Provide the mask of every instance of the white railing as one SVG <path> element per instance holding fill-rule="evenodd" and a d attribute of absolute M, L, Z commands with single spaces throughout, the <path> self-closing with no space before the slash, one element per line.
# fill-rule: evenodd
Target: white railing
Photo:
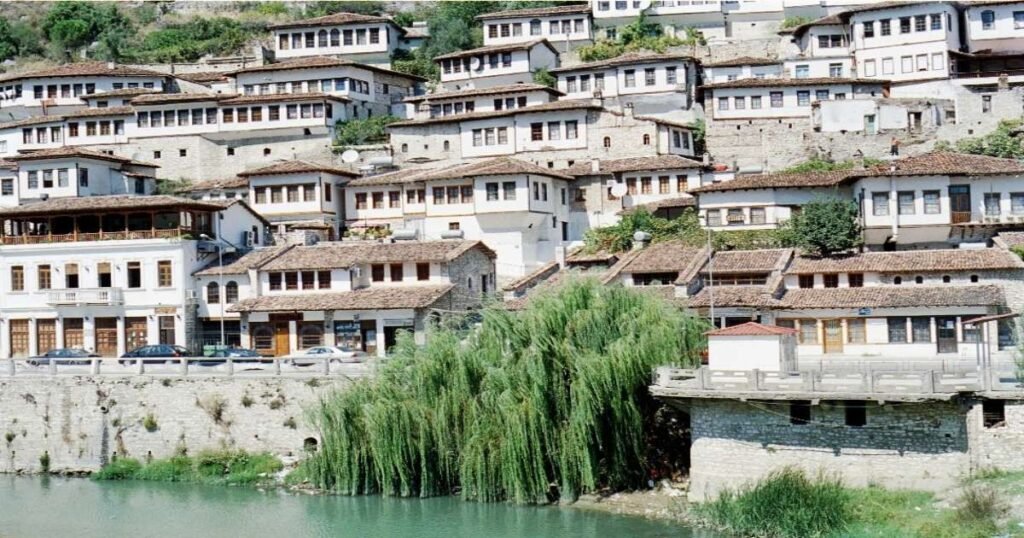
<path fill-rule="evenodd" d="M 379 360 L 371 357 L 363 362 L 353 363 L 322 358 L 302 357 L 295 359 L 283 357 L 267 358 L 217 358 L 207 357 L 157 358 L 14 358 L 0 359 L 0 379 L 17 377 L 92 376 L 138 376 L 143 375 L 173 377 L 329 377 L 357 378 L 372 375 Z"/>
<path fill-rule="evenodd" d="M 47 292 L 47 304 L 54 306 L 81 305 L 119 305 L 123 304 L 123 294 L 121 288 L 77 288 L 73 289 L 52 290 Z"/>

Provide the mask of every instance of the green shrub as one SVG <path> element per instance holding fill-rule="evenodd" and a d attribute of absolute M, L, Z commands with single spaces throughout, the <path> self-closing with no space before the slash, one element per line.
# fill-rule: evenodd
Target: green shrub
<path fill-rule="evenodd" d="M 841 530 L 851 521 L 850 494 L 843 486 L 840 480 L 822 476 L 811 479 L 802 471 L 790 467 L 771 474 L 754 485 L 735 491 L 725 491 L 715 500 L 698 507 L 696 512 L 714 525 L 743 536 L 764 536 L 776 538 L 807 538 L 822 537 Z"/>
<path fill-rule="evenodd" d="M 42 473 L 47 473 L 50 471 L 50 467 L 51 461 L 49 456 L 48 451 L 44 451 L 42 455 L 40 455 L 39 460 L 41 468 Z"/>
<path fill-rule="evenodd" d="M 192 460 L 184 456 L 174 456 L 167 459 L 155 460 L 145 465 L 135 473 L 131 479 L 151 481 L 180 482 L 187 482 L 191 481 L 192 473 Z"/>
<path fill-rule="evenodd" d="M 336 144 L 342 146 L 360 145 L 372 143 L 381 143 L 389 140 L 385 128 L 389 124 L 399 120 L 393 116 L 376 116 L 365 119 L 354 119 L 343 122 L 339 122 L 336 126 Z"/>
<path fill-rule="evenodd" d="M 143 420 L 142 424 L 146 431 L 151 432 L 155 432 L 159 428 L 156 420 L 153 414 L 149 412 Z"/>
<path fill-rule="evenodd" d="M 1009 506 L 996 490 L 988 486 L 980 485 L 971 485 L 964 488 L 954 505 L 954 519 L 963 525 L 975 528 L 987 530 L 989 534 L 995 534 L 998 530 L 999 519 L 1005 516 L 1009 510 Z"/>
<path fill-rule="evenodd" d="M 251 407 L 254 402 L 253 398 L 248 394 L 245 394 L 241 399 L 241 405 L 246 408 L 247 408 Z"/>
<path fill-rule="evenodd" d="M 269 453 L 250 454 L 243 451 L 204 451 L 193 457 L 180 454 L 167 459 L 155 460 L 144 465 L 136 460 L 126 458 L 113 461 L 92 476 L 98 480 L 137 480 L 171 482 L 185 482 L 211 484 L 246 485 L 262 482 L 283 468 L 281 461 Z"/>
<path fill-rule="evenodd" d="M 133 479 L 143 466 L 138 460 L 129 458 L 118 458 L 105 465 L 98 471 L 92 474 L 92 478 L 98 480 L 124 480 Z"/>

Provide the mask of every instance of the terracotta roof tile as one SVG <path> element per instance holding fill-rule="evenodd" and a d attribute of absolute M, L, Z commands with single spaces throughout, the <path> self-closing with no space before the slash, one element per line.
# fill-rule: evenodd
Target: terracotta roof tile
<path fill-rule="evenodd" d="M 107 116 L 119 116 L 134 115 L 135 111 L 133 107 L 129 106 L 120 106 L 118 107 L 90 108 L 86 108 L 70 111 L 63 114 L 64 118 L 104 117 Z"/>
<path fill-rule="evenodd" d="M 284 23 L 269 25 L 267 29 L 280 29 L 313 26 L 320 26 L 373 23 L 385 22 L 395 24 L 393 20 L 387 17 L 381 16 L 365 15 L 354 13 L 343 12 L 312 18 L 296 20 Z"/>
<path fill-rule="evenodd" d="M 267 166 L 239 173 L 238 176 L 243 177 L 267 175 L 318 172 L 323 172 L 348 177 L 359 177 L 356 173 L 340 168 L 329 165 L 321 164 L 300 160 L 281 161 L 280 162 Z"/>
<path fill-rule="evenodd" d="M 232 75 L 252 73 L 285 71 L 290 70 L 347 67 L 353 67 L 410 79 L 425 81 L 426 78 L 408 74 L 377 66 L 328 56 L 311 56 L 287 60 L 244 68 L 230 73 Z"/>
<path fill-rule="evenodd" d="M 753 321 L 730 327 L 708 331 L 704 334 L 708 336 L 774 336 L 793 335 L 797 334 L 797 329 L 762 324 Z"/>
<path fill-rule="evenodd" d="M 211 101 L 218 101 L 227 97 L 223 94 L 187 93 L 161 93 L 159 94 L 153 94 L 143 95 L 136 97 L 131 100 L 131 105 L 148 105 L 184 102 Z"/>
<path fill-rule="evenodd" d="M 614 58 L 599 61 L 584 63 L 556 68 L 549 71 L 555 73 L 601 69 L 619 66 L 641 65 L 645 64 L 676 61 L 694 61 L 693 57 L 685 54 L 671 53 L 661 53 L 645 51 L 629 52 Z"/>
<path fill-rule="evenodd" d="M 412 183 L 421 182 L 426 175 L 435 171 L 434 169 L 428 169 L 408 168 L 386 173 L 362 177 L 354 179 L 348 182 L 346 186 L 354 187 L 407 184 Z"/>
<path fill-rule="evenodd" d="M 424 101 L 428 102 L 437 100 L 506 94 L 511 93 L 534 91 L 543 91 L 553 95 L 560 96 L 565 94 L 557 89 L 545 85 L 533 83 L 519 83 L 481 88 L 472 88 L 463 90 L 445 91 L 429 94 L 408 97 L 403 100 L 406 102 L 417 102 Z"/>
<path fill-rule="evenodd" d="M 676 208 L 696 207 L 697 203 L 694 197 L 686 195 L 654 201 L 624 209 L 619 211 L 618 214 L 624 214 L 642 208 L 649 212 L 653 213 L 661 209 Z"/>
<path fill-rule="evenodd" d="M 875 286 L 859 288 L 830 288 L 796 289 L 788 290 L 778 302 L 778 308 L 790 309 L 872 308 L 939 307 L 954 306 L 991 306 L 1002 305 L 1005 301 L 1001 288 L 994 285 L 981 285 L 979 286 Z"/>
<path fill-rule="evenodd" d="M 510 175 L 525 174 L 538 175 L 567 180 L 573 180 L 572 176 L 550 169 L 541 167 L 532 163 L 508 157 L 497 158 L 457 165 L 447 168 L 424 173 L 421 177 L 422 181 L 434 180 L 468 178 L 483 176 Z"/>
<path fill-rule="evenodd" d="M 122 89 L 106 91 L 87 95 L 82 95 L 81 99 L 88 101 L 92 101 L 101 100 L 109 98 L 132 97 L 143 95 L 160 93 L 159 90 L 151 88 L 122 88 Z"/>
<path fill-rule="evenodd" d="M 749 189 L 793 188 L 822 187 L 834 187 L 854 178 L 853 171 L 834 171 L 830 172 L 784 173 L 749 175 L 742 175 L 730 180 L 714 183 L 693 189 L 689 192 L 698 193 L 742 190 Z"/>
<path fill-rule="evenodd" d="M 702 63 L 702 67 L 737 67 L 750 65 L 751 66 L 776 65 L 782 63 L 778 60 L 769 58 L 761 57 L 742 56 L 726 60 L 722 60 Z"/>
<path fill-rule="evenodd" d="M 7 160 L 16 162 L 38 160 L 66 158 L 85 158 L 127 164 L 134 164 L 152 167 L 156 167 L 156 165 L 133 161 L 132 159 L 104 153 L 82 147 L 72 146 L 62 146 L 62 147 L 43 149 L 7 157 Z"/>
<path fill-rule="evenodd" d="M 991 248 L 987 249 L 948 249 L 883 252 L 870 252 L 846 256 L 837 256 L 825 258 L 795 257 L 785 274 L 805 274 L 861 272 L 897 273 L 902 272 L 919 273 L 953 271 L 1007 270 L 1018 270 L 1024 268 L 1024 261 L 1011 252 L 1002 249 Z"/>
<path fill-rule="evenodd" d="M 1010 248 L 1020 246 L 1024 246 L 1024 232 L 1011 232 L 1001 231 L 994 239 L 1002 243 L 1006 248 Z"/>
<path fill-rule="evenodd" d="M 619 259 L 620 255 L 601 250 L 594 252 L 589 252 L 580 247 L 566 257 L 566 264 L 580 264 L 600 262 L 609 263 L 613 263 Z"/>
<path fill-rule="evenodd" d="M 6 74 L 0 77 L 0 82 L 6 82 L 16 80 L 31 78 L 98 76 L 119 77 L 156 77 L 163 78 L 170 75 L 149 70 L 119 65 L 111 65 L 105 62 L 76 62 L 45 69 L 20 73 Z"/>
<path fill-rule="evenodd" d="M 843 21 L 840 14 L 837 13 L 803 24 L 791 29 L 791 33 L 795 36 L 800 37 L 810 29 L 815 26 L 838 25 L 842 25 Z M 779 33 L 784 33 L 784 31 Z"/>
<path fill-rule="evenodd" d="M 280 312 L 346 310 L 379 310 L 416 309 L 429 307 L 445 297 L 455 287 L 450 284 L 439 286 L 398 286 L 374 287 L 345 292 L 286 295 L 272 295 L 242 300 L 227 310 L 234 312 Z"/>
<path fill-rule="evenodd" d="M 743 273 L 765 273 L 784 269 L 786 264 L 793 255 L 793 249 L 761 249 L 755 250 L 718 251 L 713 254 L 711 268 L 713 273 L 728 273 L 732 274 Z M 702 271 L 706 273 L 709 267 L 705 266 Z"/>
<path fill-rule="evenodd" d="M 348 102 L 352 100 L 343 96 L 317 92 L 309 92 L 305 93 L 276 94 L 258 95 L 250 95 L 230 96 L 218 100 L 219 104 L 226 105 L 257 103 L 294 102 L 295 101 L 313 101 L 330 100 L 342 102 Z"/>
<path fill-rule="evenodd" d="M 249 184 L 248 177 L 239 177 L 234 177 L 219 179 L 198 180 L 193 182 L 180 192 L 188 192 L 207 191 L 231 189 L 247 188 Z"/>
<path fill-rule="evenodd" d="M 624 172 L 672 170 L 679 169 L 701 169 L 704 165 L 700 162 L 676 155 L 660 155 L 656 156 L 637 157 L 609 160 L 598 160 L 599 172 L 593 172 L 593 161 L 578 162 L 564 172 L 574 176 L 587 176 L 601 174 L 610 174 Z"/>
<path fill-rule="evenodd" d="M 760 88 L 783 87 L 820 86 L 827 85 L 873 85 L 882 86 L 888 84 L 889 80 L 856 78 L 838 78 L 821 77 L 817 78 L 750 78 L 707 84 L 700 87 L 706 90 L 729 88 Z"/>
<path fill-rule="evenodd" d="M 590 109 L 601 109 L 602 107 L 588 101 L 566 100 L 533 105 L 521 108 L 490 111 L 484 111 L 422 119 L 400 121 L 389 124 L 388 129 L 399 127 L 408 127 L 441 123 L 448 123 L 470 121 L 525 114 L 561 110 Z"/>
<path fill-rule="evenodd" d="M 952 152 L 933 152 L 925 154 L 898 159 L 895 163 L 897 168 L 894 175 L 901 176 L 928 175 L 983 175 L 1024 174 L 1024 163 L 1019 160 Z M 889 163 L 883 163 L 868 169 L 864 175 L 879 176 L 888 176 L 892 174 Z"/>
<path fill-rule="evenodd" d="M 570 5 L 561 5 L 549 7 L 520 9 L 516 10 L 510 10 L 487 13 L 477 16 L 476 19 L 483 20 L 502 18 L 527 17 L 556 15 L 577 14 L 590 14 L 591 8 L 586 4 L 572 4 Z"/>
<path fill-rule="evenodd" d="M 198 84 L 207 84 L 220 81 L 224 81 L 228 79 L 226 72 L 203 72 L 187 73 L 173 74 L 174 77 Z"/>
<path fill-rule="evenodd" d="M 634 256 L 623 259 L 624 264 L 617 268 L 619 273 L 647 273 L 680 272 L 686 271 L 696 263 L 702 264 L 706 261 L 707 255 L 706 249 L 690 247 L 679 241 L 664 241 L 654 243 L 640 250 L 636 251 Z"/>
<path fill-rule="evenodd" d="M 268 271 L 299 270 L 321 270 L 353 267 L 360 264 L 407 262 L 451 262 L 472 249 L 480 249 L 491 258 L 495 254 L 481 241 L 443 241 L 405 241 L 387 243 L 326 242 L 311 246 L 297 246 L 261 268 Z"/>
<path fill-rule="evenodd" d="M 531 272 L 510 282 L 502 287 L 502 291 L 511 292 L 522 293 L 531 288 L 539 283 L 544 281 L 559 271 L 560 267 L 556 260 L 547 264 L 543 265 Z"/>
<path fill-rule="evenodd" d="M 557 50 L 553 47 L 547 39 L 542 38 L 526 42 L 478 47 L 473 49 L 457 51 L 441 55 L 435 56 L 432 61 L 438 62 L 445 59 L 460 58 L 470 56 L 493 53 L 497 53 L 531 49 L 536 46 L 543 45 L 549 48 L 553 52 L 557 54 Z"/>
<path fill-rule="evenodd" d="M 775 307 L 779 302 L 765 286 L 714 286 L 711 291 L 706 287 L 702 288 L 698 293 L 689 299 L 688 304 L 691 308 L 708 308 L 713 303 L 715 307 L 760 308 Z"/>
<path fill-rule="evenodd" d="M 293 245 L 276 246 L 257 248 L 239 256 L 225 257 L 223 269 L 219 269 L 216 260 L 210 265 L 194 273 L 195 276 L 237 275 L 246 273 L 251 269 L 257 269 L 271 260 L 290 249 Z"/>
<path fill-rule="evenodd" d="M 0 209 L 0 218 L 87 212 L 123 209 L 143 209 L 150 210 L 178 208 L 186 208 L 199 210 L 216 211 L 223 209 L 221 205 L 205 201 L 199 201 L 167 195 L 117 195 L 109 196 L 54 198 L 44 201 L 25 204 L 15 207 Z"/>

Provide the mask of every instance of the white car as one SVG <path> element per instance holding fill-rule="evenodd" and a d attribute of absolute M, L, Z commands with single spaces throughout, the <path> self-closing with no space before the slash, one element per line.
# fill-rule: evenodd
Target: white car
<path fill-rule="evenodd" d="M 329 359 L 332 363 L 345 362 L 351 363 L 364 361 L 366 355 L 365 352 L 333 346 L 318 346 L 299 351 L 294 354 L 288 355 L 285 359 L 290 363 L 296 366 L 307 366 L 321 363 L 323 359 Z"/>

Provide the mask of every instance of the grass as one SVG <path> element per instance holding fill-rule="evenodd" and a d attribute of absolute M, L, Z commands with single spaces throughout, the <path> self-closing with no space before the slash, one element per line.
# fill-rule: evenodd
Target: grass
<path fill-rule="evenodd" d="M 269 481 L 271 476 L 283 468 L 281 461 L 273 455 L 266 453 L 249 454 L 243 451 L 206 451 L 194 456 L 180 455 L 165 459 L 161 459 L 145 464 L 130 458 L 120 458 L 110 463 L 91 476 L 96 480 L 137 480 L 167 482 L 182 482 L 215 485 L 256 485 Z"/>

